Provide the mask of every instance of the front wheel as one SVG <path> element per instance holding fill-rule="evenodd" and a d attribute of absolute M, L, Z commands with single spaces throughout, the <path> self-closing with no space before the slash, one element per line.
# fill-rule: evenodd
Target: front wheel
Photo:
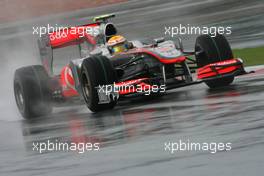
<path fill-rule="evenodd" d="M 107 57 L 103 56 L 92 56 L 92 57 L 85 59 L 82 64 L 81 74 L 81 78 L 82 94 L 87 106 L 91 111 L 96 112 L 114 108 L 117 102 L 117 100 L 113 100 L 109 103 L 103 104 L 99 104 L 99 99 L 97 89 L 98 86 L 102 86 L 111 85 L 116 81 L 117 77 L 116 78 L 116 73 L 113 67 L 111 62 Z"/>
<path fill-rule="evenodd" d="M 209 35 L 201 35 L 196 39 L 195 48 L 195 55 L 198 68 L 200 68 L 212 63 L 214 63 L 227 60 L 233 58 L 233 54 L 229 44 L 225 37 L 219 34 L 215 36 L 217 37 L 212 37 Z M 234 76 L 226 76 L 228 77 L 219 78 L 211 80 L 205 81 L 208 87 L 212 88 L 216 88 L 230 85 L 233 81 L 234 80 Z"/>

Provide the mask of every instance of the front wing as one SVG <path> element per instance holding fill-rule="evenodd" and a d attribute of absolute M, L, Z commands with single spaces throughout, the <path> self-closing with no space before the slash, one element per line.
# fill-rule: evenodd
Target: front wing
<path fill-rule="evenodd" d="M 222 61 L 216 63 L 210 64 L 198 69 L 197 72 L 197 78 L 203 80 L 203 81 L 215 79 L 228 76 L 235 76 L 246 73 L 244 69 L 243 63 L 241 59 L 232 59 L 228 60 Z"/>

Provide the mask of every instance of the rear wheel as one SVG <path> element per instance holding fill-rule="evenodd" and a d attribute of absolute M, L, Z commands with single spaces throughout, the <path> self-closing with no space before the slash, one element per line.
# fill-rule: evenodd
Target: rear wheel
<path fill-rule="evenodd" d="M 217 62 L 222 61 L 228 60 L 233 58 L 233 54 L 229 44 L 225 37 L 219 34 L 215 36 L 217 37 L 212 37 L 209 35 L 201 35 L 196 39 L 195 50 L 195 55 L 198 68 L 200 68 L 206 65 Z M 211 88 L 215 88 L 219 87 L 226 86 L 232 83 L 234 79 L 234 76 L 229 76 L 227 77 L 210 80 L 204 82 Z"/>
<path fill-rule="evenodd" d="M 17 70 L 16 69 L 14 80 L 14 93 L 17 106 L 19 110 L 23 117 L 28 119 L 40 116 L 46 115 L 52 112 L 51 99 L 51 92 L 49 88 L 49 77 L 44 68 L 45 67 L 43 67 L 39 65 L 34 65 L 36 66 L 30 66 L 21 68 Z"/>
<path fill-rule="evenodd" d="M 97 104 L 99 103 L 99 99 L 96 87 L 106 85 L 112 85 L 116 80 L 116 73 L 113 67 L 111 62 L 107 57 L 103 56 L 92 56 L 92 57 L 85 59 L 82 64 L 81 75 L 82 93 L 87 106 L 91 111 L 96 112 L 114 108 L 118 100 L 114 100 L 109 103 L 105 104 Z"/>

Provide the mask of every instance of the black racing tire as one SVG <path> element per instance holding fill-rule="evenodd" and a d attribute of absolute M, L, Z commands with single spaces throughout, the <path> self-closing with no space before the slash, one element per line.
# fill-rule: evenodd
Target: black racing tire
<path fill-rule="evenodd" d="M 117 79 L 116 73 L 111 62 L 107 57 L 103 56 L 92 56 L 92 57 L 85 59 L 82 64 L 81 73 L 81 84 L 83 97 L 85 101 L 88 108 L 93 112 L 97 112 L 114 108 L 118 100 L 114 100 L 109 103 L 105 104 L 98 104 L 99 100 L 97 91 L 96 87 L 106 85 L 112 85 Z"/>
<path fill-rule="evenodd" d="M 22 116 L 27 119 L 30 119 L 50 114 L 52 111 L 51 97 L 51 92 L 49 86 L 49 81 L 50 79 L 46 71 L 43 66 L 39 65 L 35 65 L 33 66 L 29 66 L 17 69 L 14 76 L 14 94 L 17 106 Z"/>
<path fill-rule="evenodd" d="M 219 34 L 214 37 L 212 37 L 209 35 L 201 35 L 197 37 L 195 45 L 195 55 L 198 68 L 200 68 L 206 65 L 217 62 L 222 61 L 228 60 L 233 58 L 233 54 L 230 46 L 228 42 L 224 36 Z M 205 81 L 208 87 L 212 88 L 216 88 L 230 85 L 233 81 L 234 80 L 234 76 L 226 76 L 228 77 L 219 78 L 211 80 Z"/>

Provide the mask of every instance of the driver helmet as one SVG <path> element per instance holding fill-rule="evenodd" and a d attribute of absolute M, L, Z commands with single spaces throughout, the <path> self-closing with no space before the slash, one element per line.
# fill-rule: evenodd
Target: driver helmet
<path fill-rule="evenodd" d="M 120 35 L 116 35 L 112 37 L 108 40 L 107 45 L 109 49 L 112 54 L 115 54 L 127 51 L 128 49 L 128 43 L 126 38 Z"/>

